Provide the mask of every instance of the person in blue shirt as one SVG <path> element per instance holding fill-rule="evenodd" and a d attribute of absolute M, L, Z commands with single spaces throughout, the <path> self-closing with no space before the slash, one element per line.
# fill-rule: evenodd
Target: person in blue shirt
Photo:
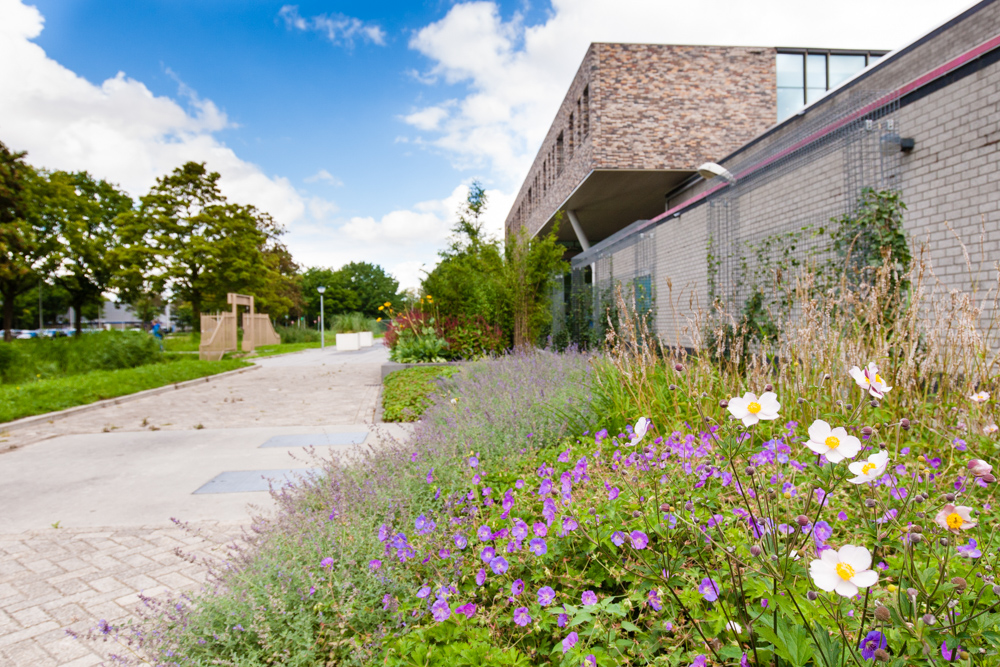
<path fill-rule="evenodd" d="M 163 342 L 163 335 L 161 329 L 161 324 L 159 321 L 155 321 L 152 328 L 152 333 L 154 337 L 157 341 L 159 345 L 161 352 L 164 351 Z"/>

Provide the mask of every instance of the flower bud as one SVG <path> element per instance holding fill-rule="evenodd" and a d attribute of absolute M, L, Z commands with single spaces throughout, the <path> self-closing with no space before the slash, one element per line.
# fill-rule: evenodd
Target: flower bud
<path fill-rule="evenodd" d="M 827 374 L 824 374 L 823 379 L 824 381 L 829 380 L 831 379 L 831 375 L 829 373 L 825 373 Z"/>
<path fill-rule="evenodd" d="M 922 541 L 924 536 L 918 533 L 913 533 L 909 535 L 909 539 L 914 543 L 918 543 Z"/>
<path fill-rule="evenodd" d="M 996 595 L 1000 596 L 1000 585 L 994 585 L 992 588 L 993 593 Z"/>
<path fill-rule="evenodd" d="M 914 502 L 917 503 L 921 503 L 925 500 L 922 494 L 917 494 L 914 498 Z"/>
<path fill-rule="evenodd" d="M 891 659 L 890 655 L 883 649 L 879 648 L 874 651 L 873 656 L 877 661 L 885 663 L 890 661 Z"/>
<path fill-rule="evenodd" d="M 804 515 L 797 515 L 796 520 L 797 524 L 802 527 L 808 526 L 810 522 L 808 517 Z"/>
<path fill-rule="evenodd" d="M 927 613 L 922 617 L 922 621 L 927 625 L 934 625 L 936 621 L 935 617 L 931 614 Z"/>
<path fill-rule="evenodd" d="M 679 362 L 675 364 L 674 369 L 677 372 L 683 372 L 685 369 L 684 365 Z"/>
<path fill-rule="evenodd" d="M 955 585 L 960 592 L 965 590 L 967 587 L 967 581 L 961 577 L 957 576 L 951 579 L 951 583 Z"/>
<path fill-rule="evenodd" d="M 779 558 L 776 554 L 772 554 L 769 559 L 773 562 L 777 562 L 779 559 Z"/>
<path fill-rule="evenodd" d="M 942 537 L 939 541 L 940 545 L 944 547 L 946 547 L 950 544 L 947 538 Z"/>
<path fill-rule="evenodd" d="M 807 599 L 811 601 L 814 601 L 818 599 L 818 594 L 814 591 L 811 590 L 807 592 Z"/>
<path fill-rule="evenodd" d="M 846 410 L 850 411 L 853 410 L 853 404 L 849 403 L 848 402 L 845 406 Z"/>
<path fill-rule="evenodd" d="M 914 588 L 911 587 L 906 590 L 908 596 L 912 598 L 916 598 L 918 591 Z"/>
<path fill-rule="evenodd" d="M 722 409 L 728 408 L 729 403 L 728 400 L 723 399 L 719 401 L 719 404 L 720 408 L 724 408 Z"/>
<path fill-rule="evenodd" d="M 913 525 L 909 527 L 909 532 L 916 534 L 920 534 L 924 531 L 923 530 L 922 526 L 917 525 Z"/>
<path fill-rule="evenodd" d="M 774 390 L 773 384 L 769 383 L 767 383 L 764 388 L 766 392 L 770 392 Z"/>
<path fill-rule="evenodd" d="M 801 404 L 805 403 L 805 399 L 801 397 L 798 397 L 796 400 L 797 404 L 801 405 Z"/>
<path fill-rule="evenodd" d="M 866 499 L 864 505 L 868 508 L 874 508 L 876 505 L 876 501 L 873 499 L 870 498 Z"/>
<path fill-rule="evenodd" d="M 694 507 L 694 506 L 693 502 L 689 501 L 685 503 L 685 509 L 688 511 L 693 511 Z"/>
<path fill-rule="evenodd" d="M 873 399 L 869 403 L 872 408 L 878 408 L 880 405 L 878 401 L 879 400 Z"/>
<path fill-rule="evenodd" d="M 754 468 L 751 466 L 747 466 L 744 471 L 746 475 L 751 476 L 754 474 Z"/>
<path fill-rule="evenodd" d="M 888 608 L 884 606 L 878 606 L 875 610 L 874 614 L 876 618 L 880 621 L 885 622 L 891 622 L 891 614 Z"/>
<path fill-rule="evenodd" d="M 759 557 L 763 551 L 759 545 L 753 544 L 750 549 L 750 553 L 755 557 Z"/>
<path fill-rule="evenodd" d="M 673 391 L 677 389 L 677 386 L 673 384 L 670 384 L 668 387 L 669 390 Z"/>
<path fill-rule="evenodd" d="M 864 426 L 861 430 L 862 434 L 867 437 L 871 436 L 873 432 L 872 428 L 869 426 Z"/>
<path fill-rule="evenodd" d="M 910 426 L 910 422 L 907 418 L 903 418 L 900 422 L 900 427 L 904 430 L 909 430 Z"/>
<path fill-rule="evenodd" d="M 959 655 L 960 659 L 964 660 L 968 660 L 970 656 L 968 652 L 963 650 L 959 652 Z"/>
<path fill-rule="evenodd" d="M 948 502 L 950 502 L 954 501 L 956 497 L 954 493 L 947 493 L 945 497 Z"/>

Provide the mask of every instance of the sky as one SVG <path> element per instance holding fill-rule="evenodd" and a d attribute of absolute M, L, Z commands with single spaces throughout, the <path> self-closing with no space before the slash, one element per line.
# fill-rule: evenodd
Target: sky
<path fill-rule="evenodd" d="M 710 3 L 669 0 L 517 0 L 461 2 L 433 0 L 367 2 L 227 0 L 0 0 L 0 140 L 13 150 L 28 150 L 28 162 L 47 169 L 82 170 L 115 183 L 137 199 L 159 178 L 192 159 L 220 173 L 223 192 L 234 201 L 254 205 L 272 214 L 286 228 L 285 241 L 299 265 L 337 268 L 352 260 L 381 264 L 407 287 L 415 287 L 435 262 L 472 180 L 480 180 L 489 196 L 485 225 L 497 235 L 590 42 L 627 42 L 886 49 L 904 45 L 972 4 L 966 0 L 715 0 Z"/>

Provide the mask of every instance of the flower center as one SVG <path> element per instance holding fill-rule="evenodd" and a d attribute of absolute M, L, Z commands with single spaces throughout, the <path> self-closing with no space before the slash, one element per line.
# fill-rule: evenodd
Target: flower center
<path fill-rule="evenodd" d="M 759 403 L 755 402 L 750 402 L 747 407 L 748 412 L 752 414 L 756 414 L 761 411 L 761 407 Z"/>
<path fill-rule="evenodd" d="M 837 573 L 844 581 L 849 580 L 855 576 L 855 572 L 854 568 L 850 565 L 846 563 L 837 563 L 836 568 Z"/>
<path fill-rule="evenodd" d="M 830 449 L 835 449 L 839 446 L 840 442 L 838 438 L 834 436 L 828 436 L 825 441 L 825 445 Z"/>
<path fill-rule="evenodd" d="M 875 378 L 875 382 L 879 384 L 883 384 L 883 380 L 882 379 L 878 373 L 876 373 Z"/>
<path fill-rule="evenodd" d="M 862 469 L 862 474 L 867 475 L 869 472 L 877 467 L 875 464 L 871 463 L 865 463 Z"/>
<path fill-rule="evenodd" d="M 964 519 L 960 514 L 953 512 L 946 517 L 946 522 L 950 529 L 960 529 L 964 523 Z"/>

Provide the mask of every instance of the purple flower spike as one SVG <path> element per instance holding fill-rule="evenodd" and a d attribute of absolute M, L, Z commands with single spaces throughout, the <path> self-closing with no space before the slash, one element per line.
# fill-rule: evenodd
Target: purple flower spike
<path fill-rule="evenodd" d="M 442 622 L 451 616 L 451 609 L 447 601 L 443 599 L 438 599 L 431 607 L 432 615 L 436 622 Z"/>
<path fill-rule="evenodd" d="M 564 654 L 569 651 L 572 647 L 576 645 L 578 641 L 578 633 L 574 631 L 568 634 L 564 639 L 561 644 L 562 646 L 562 650 Z"/>
<path fill-rule="evenodd" d="M 641 531 L 636 530 L 631 532 L 630 536 L 634 549 L 644 549 L 648 544 L 649 540 L 647 535 Z"/>
<path fill-rule="evenodd" d="M 595 604 L 597 603 L 598 599 L 595 593 L 590 590 L 586 590 L 582 595 L 582 604 L 585 606 Z"/>
<path fill-rule="evenodd" d="M 486 579 L 487 575 L 485 569 L 481 568 L 477 574 L 475 580 L 478 586 L 482 586 Z"/>
<path fill-rule="evenodd" d="M 497 557 L 490 562 L 490 566 L 492 570 L 495 574 L 504 574 L 508 570 L 509 566 L 507 561 L 502 557 Z"/>
<path fill-rule="evenodd" d="M 429 484 L 433 483 L 433 468 L 428 471 L 426 478 L 426 482 Z"/>
<path fill-rule="evenodd" d="M 511 592 L 512 596 L 519 596 L 524 590 L 524 583 L 522 579 L 517 579 L 512 583 L 511 588 Z"/>
<path fill-rule="evenodd" d="M 550 586 L 544 586 L 538 590 L 538 603 L 544 607 L 551 605 L 555 599 L 555 592 Z"/>
<path fill-rule="evenodd" d="M 529 624 L 532 619 L 527 608 L 525 607 L 518 607 L 513 614 L 513 620 L 516 625 L 523 627 Z"/>
<path fill-rule="evenodd" d="M 533 538 L 529 543 L 529 548 L 536 556 L 540 556 L 544 555 L 547 551 L 547 546 L 545 540 L 540 538 Z"/>
<path fill-rule="evenodd" d="M 718 585 L 713 579 L 707 577 L 703 579 L 698 587 L 698 592 L 702 595 L 704 600 L 710 602 L 717 601 L 719 592 Z"/>
<path fill-rule="evenodd" d="M 321 560 L 320 565 L 323 568 L 331 568 L 334 564 L 334 559 L 330 557 L 327 557 Z"/>

